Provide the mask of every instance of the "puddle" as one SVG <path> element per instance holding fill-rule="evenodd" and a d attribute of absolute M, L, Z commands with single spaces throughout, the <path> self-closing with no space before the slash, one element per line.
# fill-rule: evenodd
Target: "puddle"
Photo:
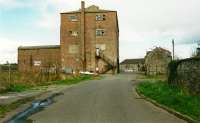
<path fill-rule="evenodd" d="M 49 97 L 43 100 L 33 102 L 31 106 L 24 110 L 24 111 L 17 114 L 7 121 L 4 123 L 32 123 L 32 121 L 27 119 L 29 118 L 27 117 L 29 117 L 34 114 L 41 111 L 42 110 L 50 105 L 56 101 L 53 100 L 56 96 L 63 95 L 63 93 L 55 93 L 53 94 Z"/>

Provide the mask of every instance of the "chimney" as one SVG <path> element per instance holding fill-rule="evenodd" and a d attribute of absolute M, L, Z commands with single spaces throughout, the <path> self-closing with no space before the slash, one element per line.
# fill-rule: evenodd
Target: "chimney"
<path fill-rule="evenodd" d="M 81 1 L 81 26 L 80 24 L 81 28 L 80 26 L 81 30 L 81 36 L 80 34 L 81 38 L 81 51 L 82 55 L 81 53 L 82 59 L 83 71 L 86 71 L 86 59 L 85 44 L 85 2 L 83 1 Z"/>
<path fill-rule="evenodd" d="M 83 1 L 81 1 L 81 11 L 84 11 L 85 7 L 85 2 Z"/>

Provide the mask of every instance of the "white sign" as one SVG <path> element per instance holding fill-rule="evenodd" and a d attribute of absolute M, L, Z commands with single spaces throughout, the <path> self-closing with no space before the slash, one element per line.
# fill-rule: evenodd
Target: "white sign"
<path fill-rule="evenodd" d="M 104 44 L 96 44 L 96 48 L 99 48 L 101 50 L 105 50 L 106 49 L 106 45 Z"/>
<path fill-rule="evenodd" d="M 34 66 L 40 66 L 41 65 L 41 61 L 34 61 Z"/>

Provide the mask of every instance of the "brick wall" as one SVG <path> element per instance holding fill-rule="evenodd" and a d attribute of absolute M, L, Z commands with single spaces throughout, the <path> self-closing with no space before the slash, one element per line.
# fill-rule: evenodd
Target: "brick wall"
<path fill-rule="evenodd" d="M 96 51 L 96 47 L 103 47 L 103 54 L 118 65 L 119 54 L 118 43 L 119 39 L 118 38 L 118 31 L 117 12 L 115 11 L 106 11 L 102 12 L 96 11 L 97 12 L 90 11 L 86 11 L 85 14 L 85 19 L 84 24 L 85 25 L 81 24 L 81 13 L 80 11 L 78 12 L 74 12 L 62 13 L 61 16 L 61 59 L 62 69 L 77 69 L 83 70 L 84 59 L 83 56 L 83 48 L 81 40 L 82 42 L 81 26 L 84 26 L 84 38 L 85 46 L 84 44 L 85 49 L 86 65 L 86 70 L 95 72 L 96 67 L 98 66 L 100 71 L 105 69 L 105 67 L 107 64 L 105 61 L 101 60 L 97 60 L 95 56 Z M 96 29 L 105 29 L 105 35 L 103 36 L 96 36 Z M 98 14 L 105 15 L 106 20 L 100 21 L 96 21 L 96 15 Z M 77 16 L 77 21 L 70 21 L 69 16 Z M 71 30 L 79 32 L 77 36 L 72 36 L 70 33 Z M 70 52 L 70 49 L 73 49 L 73 47 L 77 47 L 75 51 L 76 52 Z"/>
<path fill-rule="evenodd" d="M 28 48 L 20 47 L 18 50 L 18 70 L 21 72 L 37 72 L 42 70 L 49 69 L 54 70 L 56 68 L 60 67 L 60 49 L 59 47 L 53 48 L 40 48 L 42 47 L 36 48 Z"/>

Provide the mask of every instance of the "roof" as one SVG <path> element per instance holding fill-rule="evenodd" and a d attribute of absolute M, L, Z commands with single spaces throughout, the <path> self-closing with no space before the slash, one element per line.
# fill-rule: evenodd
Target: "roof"
<path fill-rule="evenodd" d="M 144 58 L 140 58 L 138 59 L 126 59 L 119 64 L 133 64 L 144 63 Z"/>
<path fill-rule="evenodd" d="M 43 45 L 41 46 L 21 46 L 17 48 L 20 50 L 27 50 L 40 49 L 55 49 L 60 48 L 60 45 Z"/>
<path fill-rule="evenodd" d="M 145 59 L 148 58 L 152 57 L 153 56 L 159 56 L 157 55 L 162 56 L 172 57 L 171 56 L 171 52 L 168 50 L 161 47 L 157 47 L 155 48 L 151 51 L 147 51 L 145 58 Z"/>
<path fill-rule="evenodd" d="M 92 5 L 90 6 L 86 8 L 85 7 L 85 12 L 88 13 L 94 13 L 92 12 L 98 13 L 98 12 L 100 13 L 103 12 L 101 13 L 106 12 L 117 12 L 112 10 L 107 10 L 99 9 L 99 7 L 94 5 Z M 60 14 L 68 14 L 75 13 L 79 13 L 82 11 L 80 9 L 76 11 L 73 11 L 63 12 Z"/>
<path fill-rule="evenodd" d="M 152 51 L 159 51 L 171 53 L 170 51 L 161 47 L 157 47 Z"/>

